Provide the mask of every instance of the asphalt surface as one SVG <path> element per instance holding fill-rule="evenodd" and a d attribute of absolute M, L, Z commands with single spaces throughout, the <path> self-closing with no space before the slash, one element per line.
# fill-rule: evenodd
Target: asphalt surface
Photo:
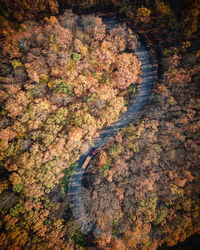
<path fill-rule="evenodd" d="M 95 223 L 87 213 L 85 208 L 81 190 L 82 190 L 82 180 L 84 173 L 87 168 L 83 169 L 82 166 L 87 156 L 87 155 L 91 155 L 92 150 L 94 147 L 100 150 L 109 140 L 112 137 L 120 130 L 134 120 L 137 116 L 142 110 L 147 101 L 151 91 L 153 80 L 153 68 L 150 56 L 144 44 L 140 41 L 139 45 L 136 49 L 135 53 L 141 62 L 142 80 L 136 96 L 129 106 L 128 110 L 120 117 L 118 121 L 114 123 L 103 131 L 98 139 L 94 142 L 94 146 L 91 147 L 87 154 L 80 157 L 78 166 L 75 173 L 71 176 L 69 186 L 69 194 L 70 204 L 74 219 L 80 227 L 81 232 L 85 234 L 96 231 L 94 232 L 101 235 L 102 231 L 96 227 Z M 103 22 L 107 25 L 107 29 L 112 27 L 119 22 L 110 18 L 103 17 Z"/>

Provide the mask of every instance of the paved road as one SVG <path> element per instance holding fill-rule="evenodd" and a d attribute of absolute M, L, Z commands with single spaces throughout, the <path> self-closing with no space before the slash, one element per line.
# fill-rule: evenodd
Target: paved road
<path fill-rule="evenodd" d="M 118 121 L 114 123 L 109 127 L 104 130 L 98 139 L 94 142 L 94 147 L 100 149 L 105 146 L 109 139 L 115 135 L 119 130 L 127 125 L 137 117 L 137 116 L 142 110 L 144 106 L 147 101 L 151 91 L 153 79 L 153 68 L 150 56 L 144 44 L 140 41 L 140 47 L 137 47 L 136 52 L 135 52 L 138 58 L 141 62 L 142 78 L 142 83 L 139 88 L 138 93 L 130 105 L 127 111 L 120 117 Z M 88 155 L 92 155 L 91 154 L 92 149 L 89 149 L 88 154 L 80 157 L 79 161 L 79 165 L 75 173 L 71 177 L 69 186 L 70 202 L 71 207 L 74 218 L 80 226 L 81 231 L 85 234 L 90 232 L 95 231 L 100 234 L 101 230 L 97 228 L 94 222 L 86 212 L 83 199 L 81 190 L 82 188 L 82 178 L 84 173 L 86 169 L 82 169 L 82 165 Z M 106 24 L 108 29 L 118 22 L 109 18 L 104 17 L 103 20 Z"/>

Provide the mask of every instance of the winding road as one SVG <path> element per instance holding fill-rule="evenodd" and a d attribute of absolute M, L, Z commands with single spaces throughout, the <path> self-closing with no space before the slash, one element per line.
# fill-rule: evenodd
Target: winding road
<path fill-rule="evenodd" d="M 87 156 L 91 154 L 93 147 L 100 149 L 105 146 L 109 139 L 115 135 L 119 130 L 127 125 L 137 117 L 137 116 L 142 110 L 147 101 L 150 94 L 152 88 L 153 78 L 153 68 L 150 56 L 145 45 L 141 41 L 139 46 L 137 47 L 135 53 L 141 62 L 142 80 L 137 95 L 131 103 L 127 111 L 122 115 L 118 121 L 114 123 L 103 131 L 99 138 L 95 141 L 94 146 L 90 149 L 86 155 L 82 155 L 79 160 L 79 164 L 77 168 L 75 173 L 71 176 L 69 186 L 69 194 L 70 204 L 74 219 L 80 227 L 81 231 L 85 234 L 96 231 L 97 234 L 102 232 L 96 226 L 94 221 L 90 217 L 87 213 L 85 208 L 81 190 L 82 190 L 82 180 L 84 173 L 87 168 L 83 169 L 82 166 Z M 103 21 L 107 26 L 107 30 L 120 22 L 106 17 L 102 17 Z"/>

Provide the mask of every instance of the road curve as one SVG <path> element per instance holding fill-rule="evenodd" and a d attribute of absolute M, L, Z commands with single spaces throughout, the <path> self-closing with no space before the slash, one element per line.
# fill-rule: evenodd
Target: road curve
<path fill-rule="evenodd" d="M 122 128 L 129 124 L 132 120 L 133 121 L 142 110 L 147 101 L 150 94 L 152 88 L 153 78 L 153 68 L 150 56 L 145 45 L 140 41 L 140 45 L 136 49 L 135 53 L 141 62 L 142 82 L 139 87 L 137 95 L 131 103 L 127 111 L 120 117 L 118 121 L 114 123 L 103 131 L 100 136 L 95 142 L 93 147 L 101 149 L 108 141 L 112 137 Z M 101 233 L 101 230 L 97 229 L 94 222 L 86 212 L 82 195 L 82 178 L 86 168 L 83 170 L 82 165 L 88 155 L 91 155 L 91 148 L 86 155 L 82 155 L 79 160 L 79 164 L 77 168 L 75 173 L 71 176 L 69 186 L 69 196 L 70 204 L 72 212 L 74 219 L 80 227 L 82 233 L 86 234 L 91 232 L 96 231 L 96 233 Z M 107 25 L 107 29 L 112 27 L 119 22 L 110 18 L 103 17 L 103 22 Z"/>

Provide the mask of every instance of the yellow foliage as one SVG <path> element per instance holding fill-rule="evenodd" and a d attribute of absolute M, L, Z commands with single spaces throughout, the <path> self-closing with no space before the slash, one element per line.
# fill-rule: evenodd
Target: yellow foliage
<path fill-rule="evenodd" d="M 88 50 L 87 46 L 83 46 L 80 50 L 80 53 L 84 55 L 86 55 L 88 51 Z"/>
<path fill-rule="evenodd" d="M 22 184 L 22 180 L 20 176 L 18 176 L 20 175 L 16 173 L 12 173 L 9 177 L 10 182 L 14 185 L 17 185 Z"/>
<path fill-rule="evenodd" d="M 151 10 L 148 9 L 142 6 L 142 7 L 137 9 L 137 17 L 149 17 L 151 13 Z"/>
<path fill-rule="evenodd" d="M 59 46 L 56 44 L 52 44 L 51 42 L 50 46 L 50 50 L 54 51 L 58 53 L 59 51 Z"/>
<path fill-rule="evenodd" d="M 44 20 L 49 24 L 54 24 L 58 22 L 57 18 L 54 16 L 50 16 L 48 19 L 46 16 Z"/>
<path fill-rule="evenodd" d="M 56 83 L 55 81 L 49 81 L 48 83 L 48 87 L 51 89 L 53 89 L 55 87 Z"/>
<path fill-rule="evenodd" d="M 35 224 L 33 228 L 34 233 L 35 232 L 40 230 L 43 226 L 43 221 L 42 220 L 38 220 Z"/>
<path fill-rule="evenodd" d="M 19 60 L 15 59 L 11 61 L 10 61 L 14 69 L 14 70 L 19 67 L 22 68 L 24 67 L 23 63 Z"/>
<path fill-rule="evenodd" d="M 54 218 L 53 221 L 53 226 L 57 228 L 58 230 L 62 230 L 63 226 L 62 222 L 64 221 L 62 219 L 58 219 Z"/>
<path fill-rule="evenodd" d="M 108 163 L 110 160 L 106 152 L 107 151 L 101 150 L 99 153 L 99 157 L 98 166 L 99 168 L 104 165 Z"/>

